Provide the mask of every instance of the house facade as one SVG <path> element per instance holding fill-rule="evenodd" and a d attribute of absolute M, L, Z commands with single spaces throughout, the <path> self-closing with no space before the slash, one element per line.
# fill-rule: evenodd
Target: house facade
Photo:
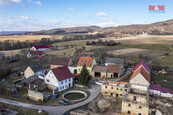
<path fill-rule="evenodd" d="M 77 72 L 79 75 L 81 71 L 84 64 L 85 64 L 89 73 L 91 74 L 93 69 L 94 65 L 97 65 L 96 61 L 94 57 L 80 57 L 78 62 L 77 65 Z"/>
<path fill-rule="evenodd" d="M 73 86 L 73 76 L 67 66 L 63 66 L 65 67 L 55 68 L 50 70 L 45 77 L 45 83 L 53 87 L 55 88 L 53 89 L 58 89 L 58 92 L 60 92 Z"/>
<path fill-rule="evenodd" d="M 40 76 L 44 76 L 45 74 L 45 69 L 40 65 L 42 64 L 35 64 L 37 65 L 32 65 L 27 67 L 27 68 L 24 72 L 24 77 L 27 78 L 35 75 Z"/>

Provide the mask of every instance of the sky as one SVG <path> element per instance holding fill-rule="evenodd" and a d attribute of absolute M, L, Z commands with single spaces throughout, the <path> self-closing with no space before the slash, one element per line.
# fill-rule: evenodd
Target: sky
<path fill-rule="evenodd" d="M 60 28 L 95 25 L 102 27 L 114 27 L 122 25 L 139 24 L 146 24 L 173 19 L 173 0 L 0 0 L 0 31 L 31 31 L 44 30 Z M 149 5 L 165 5 L 165 13 L 149 13 Z"/>

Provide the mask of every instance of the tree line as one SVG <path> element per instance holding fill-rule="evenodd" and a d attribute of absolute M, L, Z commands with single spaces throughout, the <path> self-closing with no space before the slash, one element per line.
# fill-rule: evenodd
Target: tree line
<path fill-rule="evenodd" d="M 0 50 L 10 50 L 14 49 L 29 48 L 33 46 L 40 45 L 46 45 L 51 44 L 57 42 L 69 41 L 78 40 L 82 40 L 95 39 L 105 37 L 105 35 L 103 34 L 98 34 L 94 35 L 77 35 L 69 36 L 65 36 L 61 39 L 58 39 L 55 37 L 54 36 L 50 38 L 43 38 L 40 40 L 36 40 L 32 41 L 28 40 L 23 41 L 9 40 L 1 41 L 0 44 Z"/>
<path fill-rule="evenodd" d="M 120 42 L 116 42 L 112 40 L 108 41 L 104 41 L 103 43 L 103 41 L 99 39 L 96 43 L 96 41 L 89 42 L 88 40 L 86 43 L 86 45 L 92 45 L 96 46 L 94 45 L 99 46 L 114 46 L 122 44 Z"/>

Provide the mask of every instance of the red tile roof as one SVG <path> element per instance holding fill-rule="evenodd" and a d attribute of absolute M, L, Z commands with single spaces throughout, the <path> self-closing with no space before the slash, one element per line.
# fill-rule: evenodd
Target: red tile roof
<path fill-rule="evenodd" d="M 44 45 L 40 46 L 34 46 L 36 50 L 37 49 L 48 48 L 53 48 L 53 46 L 51 45 Z"/>
<path fill-rule="evenodd" d="M 142 67 L 141 67 L 135 71 L 134 72 L 131 77 L 130 80 L 131 80 L 139 74 L 139 73 L 143 75 L 142 76 L 150 83 L 150 74 L 146 72 L 144 68 Z"/>
<path fill-rule="evenodd" d="M 151 71 L 149 67 L 145 62 L 143 59 L 141 62 L 132 69 L 133 71 L 137 70 L 140 66 L 143 66 L 150 74 Z"/>
<path fill-rule="evenodd" d="M 168 88 L 161 87 L 160 85 L 156 84 L 150 84 L 150 89 L 159 91 L 173 94 L 173 90 Z"/>
<path fill-rule="evenodd" d="M 60 81 L 67 79 L 74 77 L 73 76 L 67 66 L 65 66 L 63 67 L 51 69 L 53 73 L 59 82 Z"/>
<path fill-rule="evenodd" d="M 80 57 L 78 62 L 77 66 L 83 66 L 84 64 L 88 67 L 92 67 L 93 63 L 95 58 L 93 57 Z"/>
<path fill-rule="evenodd" d="M 118 64 L 109 65 L 111 64 L 108 65 L 108 70 L 107 71 L 111 73 L 119 73 L 122 65 Z"/>

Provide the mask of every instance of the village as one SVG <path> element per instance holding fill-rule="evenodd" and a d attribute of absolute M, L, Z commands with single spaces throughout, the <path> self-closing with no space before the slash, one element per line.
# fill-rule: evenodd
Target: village
<path fill-rule="evenodd" d="M 126 115 L 130 114 L 133 115 L 153 115 L 161 113 L 162 111 L 156 107 L 152 106 L 156 104 L 155 99 L 160 98 L 171 100 L 173 99 L 173 90 L 168 88 L 163 87 L 159 84 L 154 84 L 154 80 L 152 76 L 155 72 L 151 70 L 144 60 L 140 60 L 137 65 L 133 66 L 132 65 L 126 66 L 124 59 L 116 58 L 107 58 L 104 60 L 98 60 L 94 57 L 86 56 L 80 56 L 77 62 L 72 60 L 72 59 L 61 57 L 52 58 L 49 64 L 49 67 L 45 69 L 40 63 L 29 65 L 25 68 L 23 72 L 19 72 L 19 78 L 12 81 L 11 80 L 12 84 L 8 84 L 5 79 L 2 79 L 0 83 L 1 85 L 1 98 L 8 98 L 4 96 L 9 94 L 10 100 L 17 97 L 21 97 L 20 101 L 35 104 L 47 106 L 47 105 L 60 106 L 64 105 L 69 106 L 74 104 L 81 103 L 86 100 L 90 99 L 90 98 L 94 92 L 89 92 L 90 88 L 92 91 L 94 85 L 97 85 L 99 91 L 99 95 L 110 98 L 114 99 L 118 99 L 121 106 L 118 112 L 116 111 L 112 112 L 117 114 Z M 55 47 L 52 45 L 46 45 L 44 46 L 33 46 L 26 55 L 27 58 L 32 59 L 32 58 L 41 59 L 47 56 L 43 53 L 49 50 L 54 50 Z M 86 114 L 92 114 L 87 111 L 81 111 L 81 108 L 76 110 L 72 110 L 64 111 L 71 115 Z M 162 70 L 157 72 L 158 75 L 164 74 L 168 73 L 164 70 Z M 8 56 L 2 52 L 0 56 L 4 59 Z M 107 105 L 102 111 L 100 111 L 104 113 L 109 107 Z M 106 106 L 106 105 L 106 101 L 105 103 L 100 103 L 102 104 Z"/>

